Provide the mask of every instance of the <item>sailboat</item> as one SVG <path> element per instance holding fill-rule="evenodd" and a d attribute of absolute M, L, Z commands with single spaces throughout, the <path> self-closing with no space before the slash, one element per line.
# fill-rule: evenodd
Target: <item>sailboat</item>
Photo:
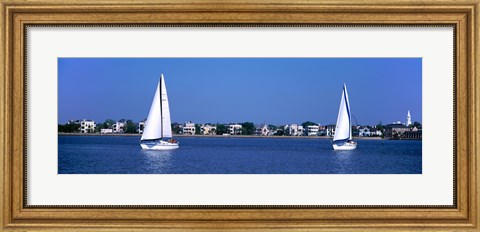
<path fill-rule="evenodd" d="M 333 141 L 333 150 L 352 150 L 356 148 L 357 144 L 356 142 L 352 140 L 352 136 L 351 115 L 350 108 L 347 89 L 346 84 L 344 84 L 343 89 L 337 120 L 334 138 Z"/>
<path fill-rule="evenodd" d="M 163 74 L 162 73 L 158 84 L 153 100 L 142 136 L 140 142 L 142 149 L 157 150 L 170 150 L 179 148 L 178 142 L 172 138 L 171 122 L 169 104 L 165 83 Z"/>

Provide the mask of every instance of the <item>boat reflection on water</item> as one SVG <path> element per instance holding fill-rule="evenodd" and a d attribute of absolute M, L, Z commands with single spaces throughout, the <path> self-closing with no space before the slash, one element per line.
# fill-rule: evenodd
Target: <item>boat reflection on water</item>
<path fill-rule="evenodd" d="M 146 169 L 152 173 L 168 173 L 170 168 L 171 168 L 171 159 L 174 152 L 173 150 L 146 150 L 142 149 L 141 152 L 144 156 L 145 164 L 145 169 Z"/>
<path fill-rule="evenodd" d="M 334 173 L 349 173 L 352 163 L 352 156 L 355 155 L 356 151 L 354 150 L 337 150 L 333 156 L 332 157 L 332 161 Z"/>

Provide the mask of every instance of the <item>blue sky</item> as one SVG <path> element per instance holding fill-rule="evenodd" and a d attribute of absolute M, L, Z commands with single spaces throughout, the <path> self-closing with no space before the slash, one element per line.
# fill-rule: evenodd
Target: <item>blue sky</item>
<path fill-rule="evenodd" d="M 256 123 L 282 124 L 301 123 L 308 120 L 326 125 L 335 123 L 339 107 L 343 83 L 347 85 L 352 113 L 358 124 L 364 125 L 381 123 L 386 124 L 396 121 L 405 121 L 407 110 L 411 110 L 412 120 L 421 122 L 422 108 L 422 58 L 417 58 L 58 58 L 58 121 L 62 124 L 71 119 L 91 119 L 100 122 L 110 119 L 118 120 L 123 118 L 139 121 L 147 117 L 160 74 L 164 73 L 170 104 L 172 122 L 223 123 L 250 121 Z"/>

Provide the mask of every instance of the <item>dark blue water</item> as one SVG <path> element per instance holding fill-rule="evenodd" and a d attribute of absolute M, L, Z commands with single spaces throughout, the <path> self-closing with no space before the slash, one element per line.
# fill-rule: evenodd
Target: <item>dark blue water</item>
<path fill-rule="evenodd" d="M 177 138 L 180 142 L 180 148 L 172 151 L 150 151 L 142 150 L 139 145 L 139 137 L 125 136 L 59 136 L 58 174 L 422 174 L 422 142 L 417 140 L 384 140 L 359 140 L 357 149 L 352 151 L 332 151 L 331 140 L 323 139 L 293 139 L 271 138 L 211 138 L 185 137 Z"/>

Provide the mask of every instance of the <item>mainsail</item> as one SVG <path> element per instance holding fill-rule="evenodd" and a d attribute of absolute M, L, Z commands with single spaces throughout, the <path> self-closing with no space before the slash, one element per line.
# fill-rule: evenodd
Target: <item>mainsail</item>
<path fill-rule="evenodd" d="M 337 120 L 335 134 L 333 141 L 351 140 L 352 139 L 351 128 L 351 121 L 350 108 L 348 99 L 348 95 L 346 85 L 344 84 L 341 101 L 338 115 Z"/>
<path fill-rule="evenodd" d="M 161 74 L 161 110 L 162 122 L 161 126 L 162 130 L 162 137 L 170 138 L 172 137 L 171 122 L 169 106 L 169 104 L 166 87 L 164 79 L 163 74 Z"/>
<path fill-rule="evenodd" d="M 150 110 L 146 123 L 144 131 L 142 135 L 141 140 L 153 140 L 160 139 L 166 137 L 172 137 L 170 115 L 168 99 L 163 74 L 162 74 L 155 93 Z"/>

